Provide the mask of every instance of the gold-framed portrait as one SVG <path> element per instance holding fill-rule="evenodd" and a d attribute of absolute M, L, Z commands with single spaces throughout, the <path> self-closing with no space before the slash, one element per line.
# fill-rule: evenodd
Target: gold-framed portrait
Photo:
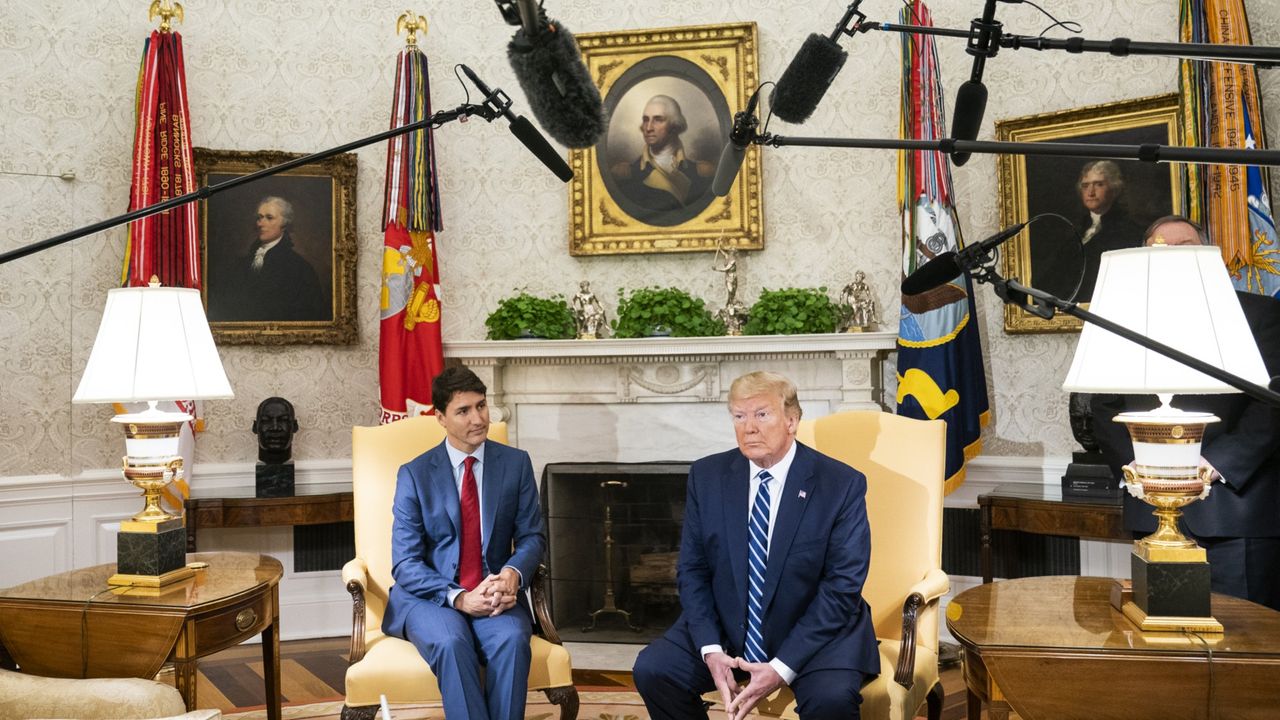
<path fill-rule="evenodd" d="M 571 150 L 570 162 L 574 172 L 570 193 L 570 254 L 575 255 L 711 251 L 722 245 L 745 250 L 764 248 L 760 147 L 750 147 L 730 193 L 721 199 L 710 190 L 720 154 L 731 133 L 734 111 L 743 108 L 758 84 L 758 52 L 756 23 L 743 23 L 582 34 L 576 36 L 587 68 L 603 98 L 607 130 L 593 148 Z"/>
<path fill-rule="evenodd" d="M 215 340 L 221 343 L 268 345 L 317 343 L 350 344 L 357 342 L 356 299 L 356 155 L 349 152 L 222 191 L 200 202 L 202 296 Z M 196 179 L 201 186 L 214 185 L 303 156 L 281 151 L 241 151 L 194 148 Z"/>
<path fill-rule="evenodd" d="M 1006 276 L 1066 299 L 1073 297 L 1085 307 L 1093 292 L 1100 255 L 1109 250 L 1140 246 L 1146 227 L 1157 218 L 1182 211 L 1179 165 L 1127 160 L 1104 160 L 1099 158 L 1000 155 L 998 169 L 1002 228 L 1048 213 L 1063 217 L 1043 217 L 1003 248 L 1003 270 Z M 1179 145 L 1179 103 L 1177 93 L 1156 96 L 996 121 L 996 136 L 998 141 Z M 1008 304 L 1005 308 L 1006 333 L 1078 332 L 1083 324 L 1076 318 L 1060 315 L 1045 321 Z"/>

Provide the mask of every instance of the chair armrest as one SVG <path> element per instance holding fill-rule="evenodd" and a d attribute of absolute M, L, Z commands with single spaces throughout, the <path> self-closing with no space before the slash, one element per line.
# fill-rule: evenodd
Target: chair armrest
<path fill-rule="evenodd" d="M 537 625 L 540 629 L 539 634 L 550 642 L 558 645 L 562 644 L 557 631 L 551 619 L 547 602 L 545 586 L 545 579 L 547 572 L 546 565 L 538 564 L 533 580 L 530 584 L 531 603 Z"/>
<path fill-rule="evenodd" d="M 914 683 L 914 672 L 917 626 L 920 613 L 925 606 L 935 603 L 949 591 L 949 577 L 941 569 L 933 568 L 926 573 L 925 577 L 912 586 L 903 606 L 902 635 L 898 661 L 894 676 L 894 681 L 909 690 Z"/>
<path fill-rule="evenodd" d="M 342 569 L 342 579 L 353 600 L 352 628 L 349 660 L 349 664 L 353 664 L 362 659 L 365 653 L 365 628 L 366 602 L 365 593 L 368 581 L 367 565 L 361 558 L 354 558 L 346 563 Z"/>

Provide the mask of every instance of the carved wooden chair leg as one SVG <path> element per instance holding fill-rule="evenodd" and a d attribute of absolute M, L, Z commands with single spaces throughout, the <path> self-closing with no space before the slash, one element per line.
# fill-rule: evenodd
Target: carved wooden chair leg
<path fill-rule="evenodd" d="M 543 691 L 552 704 L 560 706 L 560 720 L 576 720 L 579 709 L 579 696 L 575 686 L 566 686 L 564 687 L 548 688 Z"/>
<path fill-rule="evenodd" d="M 374 720 L 380 708 L 378 705 L 360 706 L 352 707 L 344 704 L 342 708 L 340 716 L 341 720 Z"/>
<path fill-rule="evenodd" d="M 940 682 L 933 686 L 927 696 L 927 714 L 928 720 L 940 720 L 945 697 L 945 690 Z"/>

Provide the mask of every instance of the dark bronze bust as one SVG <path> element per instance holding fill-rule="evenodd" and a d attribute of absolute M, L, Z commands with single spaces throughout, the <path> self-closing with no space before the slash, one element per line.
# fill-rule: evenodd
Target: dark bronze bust
<path fill-rule="evenodd" d="M 1114 499 L 1120 496 L 1119 485 L 1101 453 L 1094 430 L 1095 419 L 1091 407 L 1092 394 L 1072 392 L 1069 397 L 1068 408 L 1069 420 L 1073 435 L 1084 451 L 1072 452 L 1072 461 L 1062 479 L 1062 491 L 1064 496 L 1109 498 Z"/>
<path fill-rule="evenodd" d="M 1069 396 L 1069 420 L 1073 435 L 1076 440 L 1087 453 L 1098 453 L 1100 449 L 1094 431 L 1094 420 L 1091 408 L 1091 402 L 1092 394 L 1072 392 Z"/>
<path fill-rule="evenodd" d="M 252 430 L 257 436 L 259 449 L 258 455 L 259 461 L 256 471 L 256 493 L 258 497 L 290 497 L 294 490 L 294 470 L 291 456 L 293 435 L 299 430 L 293 406 L 288 400 L 280 397 L 271 397 L 262 401 L 258 407 Z"/>

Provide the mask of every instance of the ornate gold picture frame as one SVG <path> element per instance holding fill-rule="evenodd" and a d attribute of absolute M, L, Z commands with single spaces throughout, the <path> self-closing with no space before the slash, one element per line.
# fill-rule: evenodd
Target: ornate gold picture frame
<path fill-rule="evenodd" d="M 350 152 L 232 188 L 200 201 L 201 225 L 202 295 L 215 340 L 221 343 L 267 345 L 319 343 L 348 345 L 357 342 L 356 299 L 356 155 Z M 302 155 L 278 151 L 237 151 L 194 148 L 197 182 L 202 186 L 213 185 L 291 160 Z"/>
<path fill-rule="evenodd" d="M 731 131 L 734 112 L 743 108 L 758 83 L 757 29 L 755 22 L 649 30 L 581 34 L 576 36 L 587 67 L 604 100 L 607 130 L 595 147 L 570 152 L 570 162 L 575 174 L 570 191 L 570 253 L 574 255 L 714 251 L 719 244 L 745 249 L 763 249 L 763 218 L 760 148 L 749 147 L 739 175 L 728 196 L 719 199 L 710 190 L 720 153 Z M 643 129 L 644 118 L 660 116 L 659 122 Z"/>
<path fill-rule="evenodd" d="M 1099 164 L 1097 158 L 1000 155 L 998 169 L 1002 228 L 1019 223 L 1044 213 L 1055 213 L 1067 219 L 1042 218 L 1003 248 L 1003 270 L 1006 276 L 1067 299 L 1080 281 L 1077 301 L 1088 304 L 1100 254 L 1106 250 L 1140 246 L 1146 226 L 1161 216 L 1181 212 L 1179 165 L 1125 160 Z M 996 136 L 998 141 L 1179 145 L 1179 105 L 1177 93 L 997 121 Z M 1006 333 L 1079 332 L 1082 322 L 1067 315 L 1044 321 L 1008 304 L 1005 308 Z"/>

